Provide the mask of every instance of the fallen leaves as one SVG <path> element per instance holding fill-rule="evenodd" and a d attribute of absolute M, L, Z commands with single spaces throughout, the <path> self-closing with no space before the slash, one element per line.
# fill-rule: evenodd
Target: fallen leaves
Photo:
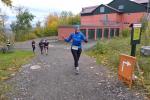
<path fill-rule="evenodd" d="M 18 68 L 14 67 L 10 67 L 12 68 L 8 68 L 7 71 L 13 71 L 14 72 L 18 70 Z"/>
<path fill-rule="evenodd" d="M 0 77 L 0 81 L 3 81 L 9 79 L 9 77 Z"/>

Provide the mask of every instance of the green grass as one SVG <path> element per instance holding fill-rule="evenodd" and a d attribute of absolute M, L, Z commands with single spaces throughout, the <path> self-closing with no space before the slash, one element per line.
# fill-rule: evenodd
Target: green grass
<path fill-rule="evenodd" d="M 15 51 L 13 52 L 4 54 L 0 52 L 0 100 L 6 100 L 7 98 L 5 97 L 5 93 L 8 93 L 6 92 L 11 91 L 11 86 L 5 83 L 4 80 L 9 79 L 11 76 L 11 74 L 15 74 L 23 64 L 27 63 L 27 62 L 30 58 L 34 56 L 32 52 L 30 51 Z"/>
<path fill-rule="evenodd" d="M 25 64 L 28 60 L 29 58 L 33 57 L 33 53 L 30 51 L 15 51 L 11 53 L 8 53 L 4 54 L 0 52 L 0 81 L 3 80 L 7 79 L 11 76 L 10 75 L 18 71 L 21 66 L 21 65 Z"/>
<path fill-rule="evenodd" d="M 122 53 L 126 54 L 130 54 L 130 42 L 129 38 L 113 38 L 115 39 L 100 41 L 98 41 L 97 45 L 90 51 L 87 52 L 87 54 L 95 58 L 96 58 L 97 62 L 97 63 L 110 66 L 114 69 L 116 69 L 118 65 L 119 59 L 119 55 Z"/>
<path fill-rule="evenodd" d="M 87 52 L 88 55 L 92 57 L 96 58 L 97 63 L 100 64 L 107 66 L 111 69 L 117 73 L 118 66 L 119 62 L 119 56 L 121 53 L 125 54 L 130 55 L 131 47 L 130 43 L 130 39 L 128 36 L 127 38 L 119 37 L 120 38 L 115 38 L 110 40 L 98 41 L 97 45 L 91 50 Z M 143 37 L 140 45 L 137 45 L 137 49 L 136 56 L 140 67 L 144 72 L 144 81 L 147 88 L 148 86 L 148 90 L 150 94 L 150 57 L 145 57 L 140 55 L 140 48 L 144 43 L 144 39 Z M 150 46 L 150 43 L 149 44 Z"/>

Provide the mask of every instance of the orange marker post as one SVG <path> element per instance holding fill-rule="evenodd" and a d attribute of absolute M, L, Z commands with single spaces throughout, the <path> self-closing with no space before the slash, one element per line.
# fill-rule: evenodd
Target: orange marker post
<path fill-rule="evenodd" d="M 128 84 L 129 86 L 129 88 L 131 88 L 132 82 L 132 77 L 134 70 L 134 69 L 136 62 L 136 58 L 134 57 L 122 54 L 120 56 L 120 61 L 118 71 L 118 76 L 119 80 L 120 80 Z"/>

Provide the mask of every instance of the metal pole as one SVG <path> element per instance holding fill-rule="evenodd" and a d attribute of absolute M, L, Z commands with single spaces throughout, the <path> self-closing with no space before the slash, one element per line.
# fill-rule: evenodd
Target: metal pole
<path fill-rule="evenodd" d="M 135 57 L 136 53 L 136 44 L 132 44 L 131 49 L 131 56 Z"/>

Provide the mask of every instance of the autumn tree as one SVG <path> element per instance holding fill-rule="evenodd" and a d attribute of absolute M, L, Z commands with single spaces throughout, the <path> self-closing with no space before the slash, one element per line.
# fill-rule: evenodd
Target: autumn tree
<path fill-rule="evenodd" d="M 5 40 L 5 34 L 4 36 L 5 30 L 5 23 L 8 17 L 6 16 L 8 15 L 3 14 L 1 15 L 0 16 L 0 40 L 1 42 Z"/>
<path fill-rule="evenodd" d="M 80 15 L 75 15 L 73 16 L 69 16 L 68 19 L 68 24 L 71 25 L 79 25 L 80 23 Z"/>
<path fill-rule="evenodd" d="M 47 18 L 45 24 L 45 34 L 49 36 L 56 35 L 59 23 L 59 19 L 58 15 L 54 14 L 50 14 Z"/>
<path fill-rule="evenodd" d="M 5 22 L 7 18 L 7 15 L 3 13 L 2 12 L 0 8 L 0 45 L 4 42 L 6 38 L 5 39 L 4 30 Z M 6 3 L 6 5 L 11 7 L 12 5 L 12 1 L 10 0 L 1 0 L 5 5 Z"/>
<path fill-rule="evenodd" d="M 63 11 L 59 14 L 55 12 L 54 13 L 50 13 L 46 18 L 45 21 L 45 25 L 43 27 L 39 27 L 41 23 L 39 23 L 37 22 L 34 32 L 37 36 L 41 37 L 42 36 L 52 36 L 57 35 L 58 26 L 61 25 L 76 25 L 78 24 L 79 26 L 80 22 L 80 15 L 76 14 L 78 15 L 75 15 L 71 12 Z"/>
<path fill-rule="evenodd" d="M 67 11 L 62 11 L 60 14 L 59 24 L 64 25 L 68 25 L 68 17 L 69 15 Z M 72 16 L 71 13 L 70 16 Z"/>
<path fill-rule="evenodd" d="M 13 32 L 14 34 L 15 32 L 15 36 L 16 40 L 21 40 L 19 38 L 23 35 L 28 34 L 32 28 L 31 22 L 34 18 L 34 14 L 33 16 L 27 9 L 21 9 L 23 10 L 19 10 L 18 14 L 16 16 L 17 19 L 14 23 L 13 21 L 11 25 L 10 25 Z"/>
<path fill-rule="evenodd" d="M 70 12 L 64 11 L 63 10 L 60 14 L 59 23 L 61 25 L 71 25 L 80 24 L 80 15 L 79 14 L 75 15 L 71 12 L 69 11 Z"/>
<path fill-rule="evenodd" d="M 42 28 L 41 23 L 42 22 L 38 21 L 35 26 L 34 31 L 35 35 L 39 37 L 42 37 L 44 35 L 42 31 L 43 31 L 43 26 Z"/>
<path fill-rule="evenodd" d="M 0 8 L 0 46 L 2 42 L 3 43 L 5 40 L 4 30 L 5 22 L 7 19 L 7 15 L 3 13 L 2 12 Z M 12 6 L 12 1 L 10 0 L 1 0 L 3 3 L 10 7 Z"/>
<path fill-rule="evenodd" d="M 80 24 L 80 17 L 77 13 L 77 15 L 75 15 L 71 12 L 63 11 L 59 14 L 56 13 L 56 12 L 49 14 L 45 20 L 45 25 L 43 31 L 40 31 L 40 35 L 41 34 L 45 36 L 50 36 L 57 35 L 58 26 L 61 25 L 73 25 Z M 40 28 L 35 28 L 38 29 Z"/>
<path fill-rule="evenodd" d="M 11 7 L 12 5 L 12 0 L 1 0 L 5 5 L 6 3 L 6 5 Z"/>

